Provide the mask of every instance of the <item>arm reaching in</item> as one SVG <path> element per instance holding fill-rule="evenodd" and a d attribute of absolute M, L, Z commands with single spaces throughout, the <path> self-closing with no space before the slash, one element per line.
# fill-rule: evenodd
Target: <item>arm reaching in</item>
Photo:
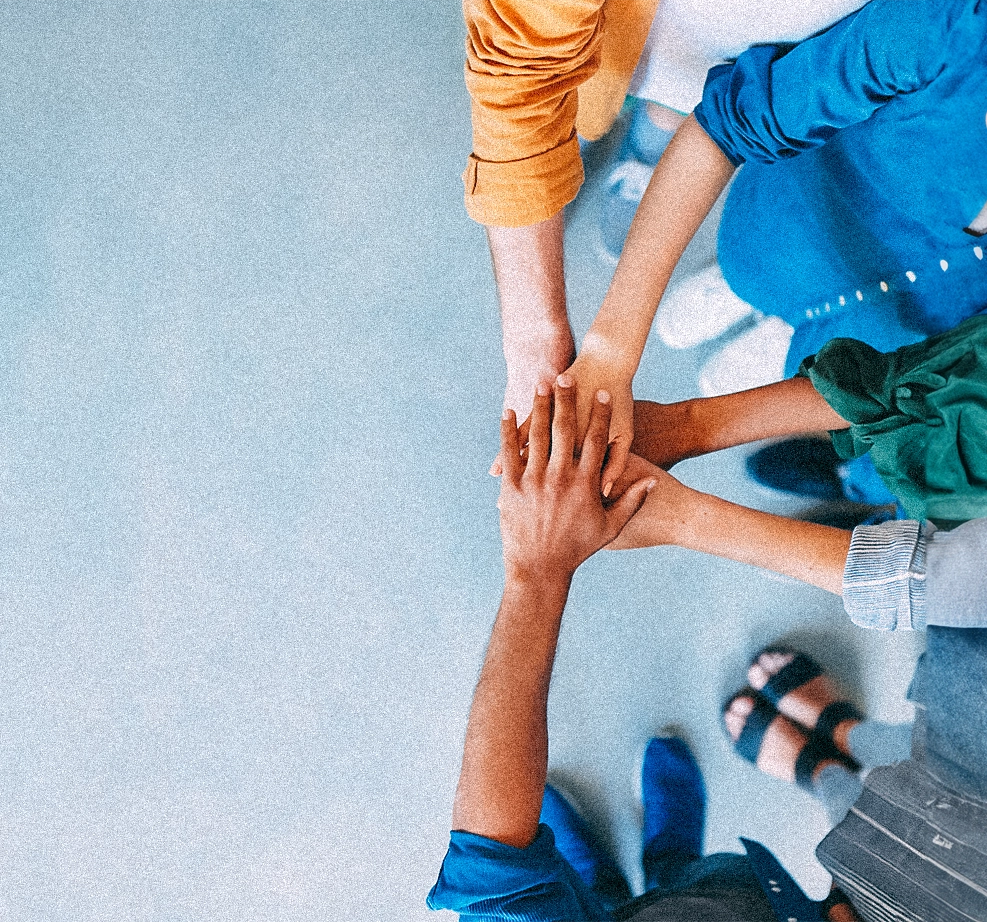
<path fill-rule="evenodd" d="M 470 94 L 473 147 L 464 177 L 466 209 L 472 218 L 486 226 L 501 307 L 508 378 L 504 407 L 515 411 L 520 421 L 527 418 L 537 382 L 552 382 L 574 359 L 574 343 L 567 318 L 563 266 L 563 207 L 576 196 L 584 177 L 576 129 L 580 90 L 601 67 L 604 41 L 604 0 L 545 5 L 531 0 L 464 0 L 463 9 L 466 31 L 466 84 Z"/>
<path fill-rule="evenodd" d="M 633 453 L 666 470 L 679 461 L 734 446 L 764 439 L 787 437 L 827 430 L 847 429 L 851 424 L 832 409 L 807 378 L 796 377 L 759 388 L 714 398 L 701 398 L 670 404 L 662 404 L 649 401 L 634 401 L 634 430 Z"/>
<path fill-rule="evenodd" d="M 798 579 L 842 596 L 843 578 L 853 532 L 778 516 L 750 509 L 689 488 L 639 457 L 632 454 L 623 478 L 651 477 L 657 481 L 643 506 L 609 547 L 615 550 L 665 545 L 674 545 L 749 564 Z M 614 494 L 618 496 L 623 481 L 615 485 Z"/>
<path fill-rule="evenodd" d="M 487 227 L 487 233 L 501 308 L 503 347 L 507 368 L 507 384 L 503 408 L 513 410 L 519 420 L 525 420 L 531 411 L 532 397 L 538 384 L 544 382 L 550 384 L 571 364 L 575 355 L 574 342 L 567 314 L 563 262 L 563 216 L 561 211 L 552 218 L 526 227 Z"/>
<path fill-rule="evenodd" d="M 735 168 L 691 115 L 676 133 L 657 166 L 631 226 L 623 252 L 604 302 L 584 339 L 578 356 L 570 370 L 578 385 L 580 432 L 587 425 L 593 393 L 606 388 L 613 396 L 613 410 L 610 434 L 611 452 L 603 474 L 604 490 L 619 477 L 626 463 L 634 436 L 633 378 L 641 358 L 657 307 L 677 262 L 733 174 Z"/>
<path fill-rule="evenodd" d="M 556 386 L 554 419 L 549 386 L 539 386 L 532 411 L 527 462 L 520 459 L 516 417 L 508 410 L 502 423 L 501 446 L 504 468 L 499 504 L 505 568 L 505 588 L 469 716 L 461 773 L 453 813 L 453 827 L 517 847 L 526 847 L 535 839 L 546 777 L 548 749 L 547 697 L 561 619 L 573 574 L 583 561 L 612 540 L 642 503 L 651 479 L 630 485 L 618 501 L 605 508 L 600 495 L 600 476 L 606 449 L 610 417 L 610 397 L 603 392 L 595 397 L 589 427 L 577 456 L 575 391 L 564 376 Z"/>

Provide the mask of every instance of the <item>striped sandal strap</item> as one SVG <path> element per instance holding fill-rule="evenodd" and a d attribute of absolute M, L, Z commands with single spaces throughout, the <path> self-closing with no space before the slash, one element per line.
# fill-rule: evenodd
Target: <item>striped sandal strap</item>
<path fill-rule="evenodd" d="M 813 732 L 820 737 L 832 740 L 835 729 L 838 724 L 846 720 L 862 721 L 865 717 L 851 702 L 843 700 L 832 703 L 821 711 Z"/>
<path fill-rule="evenodd" d="M 813 774 L 821 762 L 829 760 L 839 761 L 849 771 L 855 770 L 851 764 L 837 751 L 828 743 L 817 738 L 810 738 L 797 757 L 794 769 L 795 783 L 801 788 L 811 794 L 816 795 L 813 783 Z"/>

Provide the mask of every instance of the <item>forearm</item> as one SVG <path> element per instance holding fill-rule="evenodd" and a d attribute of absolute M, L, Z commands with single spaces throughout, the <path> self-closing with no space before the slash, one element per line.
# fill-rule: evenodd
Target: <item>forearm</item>
<path fill-rule="evenodd" d="M 698 428 L 705 434 L 706 452 L 765 439 L 801 435 L 814 432 L 849 428 L 849 423 L 835 411 L 815 389 L 807 378 L 795 377 L 786 380 L 743 392 L 693 402 Z"/>
<path fill-rule="evenodd" d="M 778 516 L 743 507 L 712 496 L 693 491 L 695 500 L 690 514 L 683 519 L 674 535 L 674 544 L 777 572 L 816 586 L 838 595 L 842 595 L 843 575 L 852 536 L 850 531 Z"/>
<path fill-rule="evenodd" d="M 732 164 L 691 116 L 677 132 L 658 164 L 631 226 L 622 255 L 609 290 L 584 342 L 608 357 L 612 365 L 632 374 L 638 365 L 658 304 L 677 262 L 734 172 Z"/>
<path fill-rule="evenodd" d="M 714 398 L 699 398 L 668 405 L 635 400 L 633 452 L 660 466 L 670 455 L 683 459 L 763 439 L 787 437 L 822 431 L 848 428 L 849 423 L 834 411 L 806 378 L 796 377 L 759 388 Z"/>
<path fill-rule="evenodd" d="M 842 594 L 843 577 L 852 536 L 851 532 L 756 511 L 688 488 L 667 474 L 661 474 L 657 485 L 642 508 L 631 520 L 611 546 L 614 550 L 666 545 L 675 545 L 734 560 L 790 576 L 837 594 Z"/>
<path fill-rule="evenodd" d="M 509 574 L 470 712 L 462 766 L 453 813 L 453 828 L 468 831 L 517 847 L 526 847 L 536 836 L 546 776 L 548 751 L 547 698 L 561 619 L 570 581 L 515 577 Z"/>
<path fill-rule="evenodd" d="M 515 410 L 522 420 L 530 410 L 531 396 L 538 381 L 551 381 L 569 366 L 574 356 L 574 344 L 567 316 L 563 261 L 563 221 L 561 212 L 552 218 L 534 225 L 512 228 L 488 227 L 487 231 L 501 308 L 504 353 L 508 372 L 505 406 Z"/>
<path fill-rule="evenodd" d="M 544 329 L 567 321 L 563 258 L 563 216 L 561 211 L 550 219 L 524 227 L 486 227 L 502 314 L 505 337 L 538 333 Z"/>

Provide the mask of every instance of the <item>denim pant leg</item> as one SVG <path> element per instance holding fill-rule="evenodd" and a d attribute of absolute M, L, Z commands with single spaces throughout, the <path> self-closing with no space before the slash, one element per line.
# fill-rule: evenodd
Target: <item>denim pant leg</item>
<path fill-rule="evenodd" d="M 941 781 L 958 792 L 987 801 L 987 628 L 928 627 L 926 638 L 926 650 L 920 658 L 908 696 L 919 705 L 913 743 L 913 757 Z"/>

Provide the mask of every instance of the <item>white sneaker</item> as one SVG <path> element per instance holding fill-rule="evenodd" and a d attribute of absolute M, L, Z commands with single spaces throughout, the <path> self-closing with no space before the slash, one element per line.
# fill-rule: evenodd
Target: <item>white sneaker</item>
<path fill-rule="evenodd" d="M 786 358 L 795 329 L 778 317 L 768 315 L 753 328 L 729 343 L 706 363 L 699 375 L 699 388 L 704 397 L 710 397 L 733 393 L 780 381 L 783 377 Z"/>
<path fill-rule="evenodd" d="M 634 159 L 628 159 L 617 164 L 605 182 L 599 223 L 603 252 L 610 262 L 615 262 L 619 259 L 632 222 L 640 202 L 648 187 L 655 168 Z"/>
<path fill-rule="evenodd" d="M 689 277 L 664 294 L 657 313 L 656 328 L 659 336 L 666 345 L 680 349 L 693 347 L 715 338 L 752 313 L 754 308 L 734 294 L 726 282 L 718 265 L 714 264 L 694 275 Z"/>

